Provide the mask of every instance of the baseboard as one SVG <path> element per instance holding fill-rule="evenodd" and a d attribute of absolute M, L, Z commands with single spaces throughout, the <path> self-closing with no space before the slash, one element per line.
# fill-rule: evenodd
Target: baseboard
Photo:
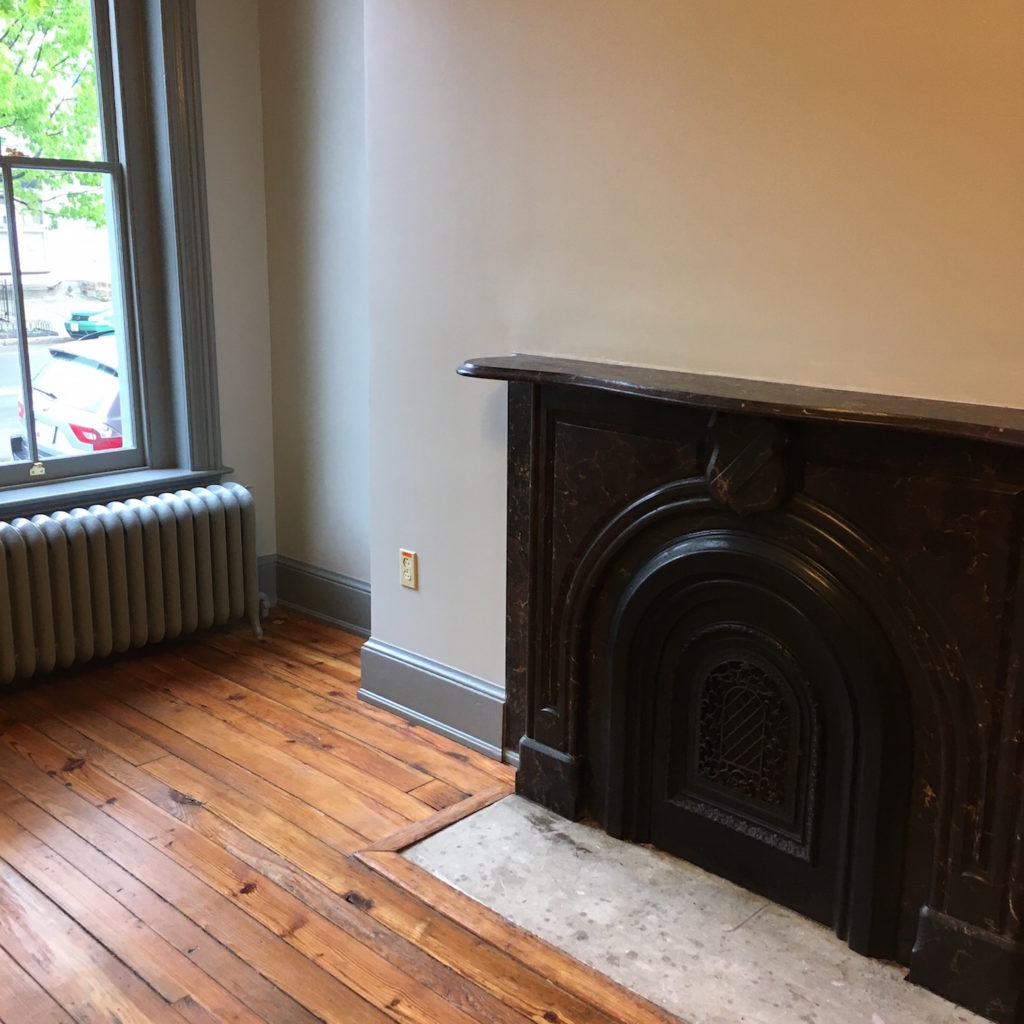
<path fill-rule="evenodd" d="M 358 695 L 367 702 L 390 711 L 498 760 L 502 759 L 502 736 L 505 694 L 500 687 L 451 667 L 371 637 L 362 648 L 362 684 Z"/>
<path fill-rule="evenodd" d="M 291 608 L 332 623 L 361 636 L 370 636 L 370 586 L 367 582 L 280 555 L 265 556 L 260 559 L 260 590 L 266 594 L 271 604 Z"/>
<path fill-rule="evenodd" d="M 265 597 L 268 607 L 274 607 L 278 604 L 277 583 L 277 555 L 264 555 L 258 557 L 258 588 L 261 595 Z"/>

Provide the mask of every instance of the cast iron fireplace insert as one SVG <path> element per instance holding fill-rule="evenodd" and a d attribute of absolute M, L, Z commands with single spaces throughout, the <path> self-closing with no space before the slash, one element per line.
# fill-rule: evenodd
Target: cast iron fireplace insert
<path fill-rule="evenodd" d="M 656 844 L 829 925 L 857 951 L 908 964 L 910 979 L 1001 1024 L 1024 1023 L 1024 589 L 1024 411 L 863 394 L 538 356 L 516 355 L 472 360 L 458 368 L 463 375 L 508 381 L 507 747 L 518 752 L 517 792 L 567 817 L 592 816 L 614 836 Z"/>

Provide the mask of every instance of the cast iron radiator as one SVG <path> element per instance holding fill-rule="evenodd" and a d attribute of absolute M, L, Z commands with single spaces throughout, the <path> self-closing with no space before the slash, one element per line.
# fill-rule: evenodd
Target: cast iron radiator
<path fill-rule="evenodd" d="M 0 685 L 244 618 L 256 633 L 261 634 L 255 544 L 255 511 L 252 496 L 244 487 L 232 483 L 53 513 L 0 524 Z"/>

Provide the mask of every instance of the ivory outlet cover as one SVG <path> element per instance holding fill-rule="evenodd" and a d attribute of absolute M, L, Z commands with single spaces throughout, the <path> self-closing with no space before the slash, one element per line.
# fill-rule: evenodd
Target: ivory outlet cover
<path fill-rule="evenodd" d="M 400 549 L 400 581 L 402 586 L 414 590 L 418 590 L 418 559 L 415 551 L 404 549 Z"/>

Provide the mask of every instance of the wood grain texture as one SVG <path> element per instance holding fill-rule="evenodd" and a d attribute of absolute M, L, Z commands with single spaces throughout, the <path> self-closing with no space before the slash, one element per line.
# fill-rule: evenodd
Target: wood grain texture
<path fill-rule="evenodd" d="M 401 848 L 512 791 L 510 768 L 357 700 L 360 638 L 295 614 L 274 613 L 263 639 L 227 630 L 70 673 L 0 698 L 0 1021 L 64 1024 L 74 1020 L 256 1024 L 361 1024 L 454 1022 L 599 1024 L 655 1020 L 635 1013 L 635 1001 L 612 984 L 594 987 L 587 969 L 553 953 L 554 973 L 533 944 L 528 957 L 510 925 L 506 942 L 492 920 L 483 935 L 454 893 L 442 901 L 432 889 L 423 899 L 398 874 L 355 856 L 375 843 L 387 851 Z"/>
<path fill-rule="evenodd" d="M 436 813 L 430 819 L 412 823 L 387 837 L 369 845 L 366 849 L 376 851 L 398 852 L 422 840 L 448 826 L 486 807 L 508 795 L 508 789 L 502 786 L 494 786 L 473 795 Z"/>
<path fill-rule="evenodd" d="M 363 864 L 403 889 L 434 910 L 470 931 L 484 942 L 492 945 L 585 1003 L 601 1009 L 615 1020 L 629 1021 L 633 1024 L 667 1024 L 677 1019 L 642 997 L 623 988 L 593 969 L 507 921 L 492 911 L 447 885 L 395 852 L 368 850 L 355 855 Z"/>

